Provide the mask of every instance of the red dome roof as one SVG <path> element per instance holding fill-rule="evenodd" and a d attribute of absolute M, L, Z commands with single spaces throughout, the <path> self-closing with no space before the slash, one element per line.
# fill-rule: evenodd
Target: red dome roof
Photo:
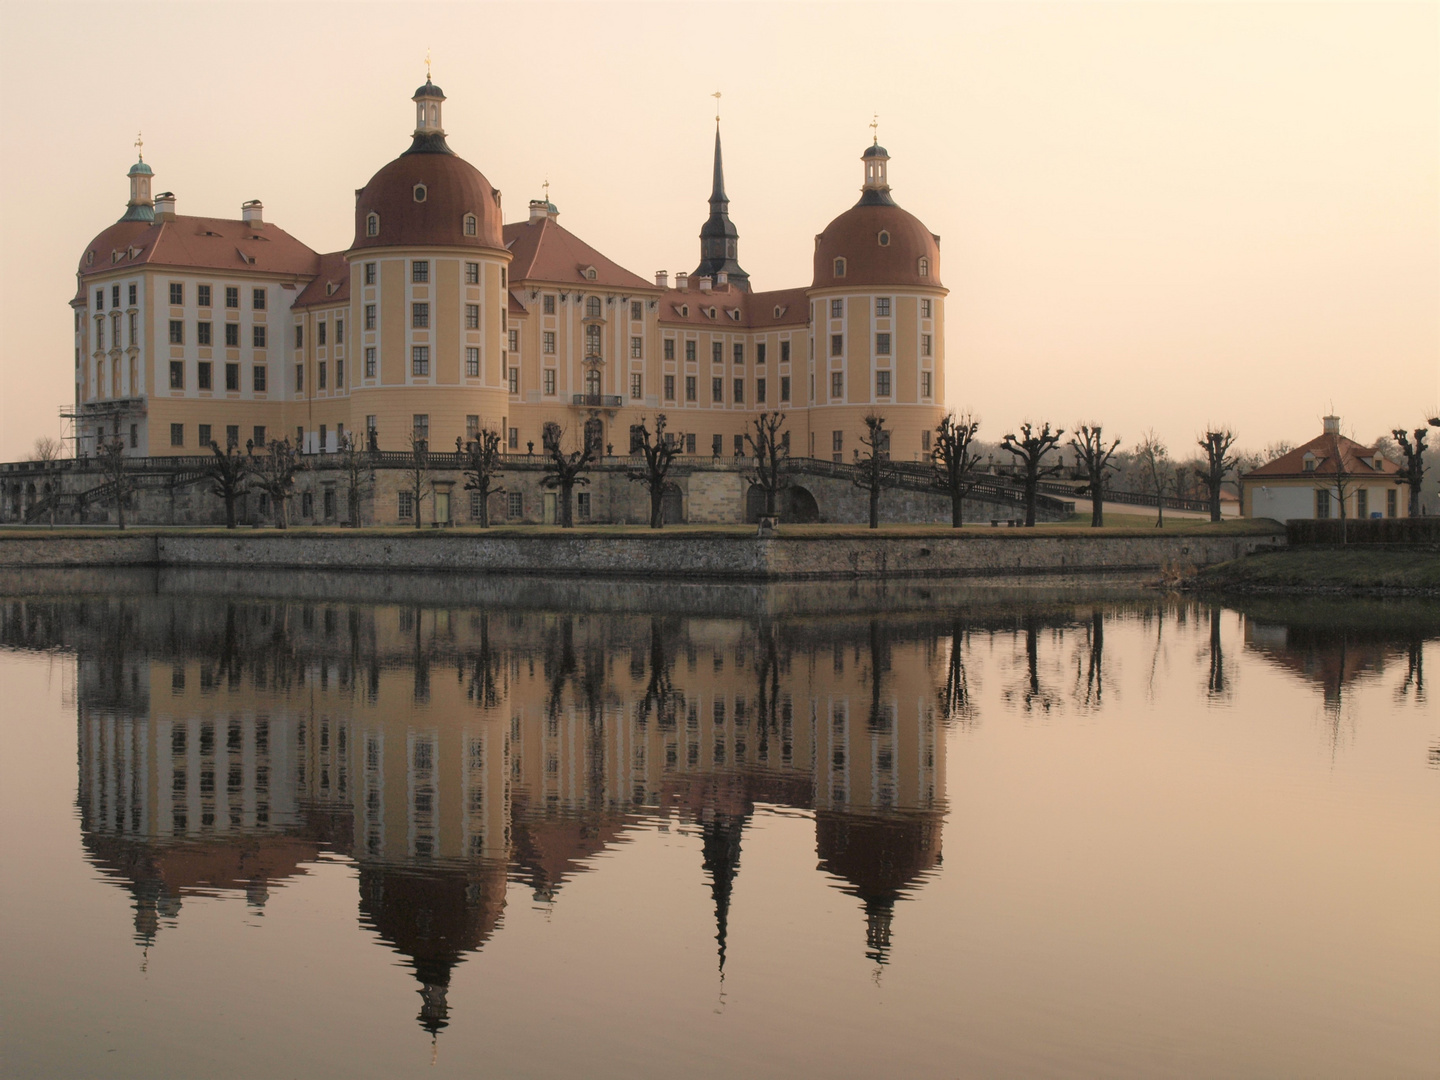
<path fill-rule="evenodd" d="M 439 152 L 407 152 L 380 169 L 357 195 L 354 249 L 407 246 L 462 246 L 503 249 L 500 195 L 476 168 L 447 150 Z M 374 211 L 379 218 L 378 235 L 367 235 L 367 217 Z M 468 213 L 476 217 L 475 235 L 466 235 L 464 224 Z M 424 186 L 423 201 L 417 201 L 417 186 Z"/>
<path fill-rule="evenodd" d="M 938 240 L 917 217 L 890 202 L 862 202 L 836 217 L 816 239 L 813 287 L 860 285 L 898 286 L 909 285 L 941 287 Z M 835 277 L 834 264 L 837 258 L 845 258 L 846 264 L 844 277 Z M 921 258 L 928 259 L 928 274 L 920 274 Z M 882 244 L 882 232 L 888 243 Z"/>

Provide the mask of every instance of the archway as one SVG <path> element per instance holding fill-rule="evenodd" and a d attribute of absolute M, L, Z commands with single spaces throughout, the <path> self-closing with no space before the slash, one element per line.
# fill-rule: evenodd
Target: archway
<path fill-rule="evenodd" d="M 782 489 L 777 499 L 777 515 L 780 522 L 797 523 L 817 523 L 820 518 L 818 505 L 813 495 L 805 488 L 794 484 Z M 756 524 L 765 511 L 765 492 L 759 485 L 752 484 L 747 491 L 745 507 L 745 523 Z"/>

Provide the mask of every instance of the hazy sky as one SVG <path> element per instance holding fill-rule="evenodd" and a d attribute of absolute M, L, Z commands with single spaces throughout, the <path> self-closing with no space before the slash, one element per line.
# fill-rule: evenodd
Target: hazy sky
<path fill-rule="evenodd" d="M 1333 403 L 1350 433 L 1367 440 L 1440 404 L 1440 5 L 1248 3 L 694 4 L 22 3 L 0 2 L 0 110 L 4 336 L 0 346 L 0 460 L 26 456 L 37 434 L 59 434 L 58 407 L 71 399 L 73 271 L 88 240 L 123 213 L 137 129 L 160 189 L 177 193 L 179 213 L 237 217 L 243 200 L 262 198 L 269 219 L 321 252 L 346 247 L 353 233 L 353 191 L 407 146 L 427 46 L 445 94 L 449 143 L 504 192 L 508 220 L 519 219 L 547 176 L 565 226 L 637 274 L 694 269 L 709 187 L 714 89 L 722 89 L 727 186 L 743 264 L 760 290 L 809 284 L 814 235 L 856 199 L 872 113 L 878 112 L 896 200 L 940 235 L 948 308 L 948 404 L 980 413 L 989 439 L 1023 419 L 1096 420 L 1131 443 L 1150 425 L 1181 450 L 1208 421 L 1233 424 L 1244 446 L 1310 438 Z"/>

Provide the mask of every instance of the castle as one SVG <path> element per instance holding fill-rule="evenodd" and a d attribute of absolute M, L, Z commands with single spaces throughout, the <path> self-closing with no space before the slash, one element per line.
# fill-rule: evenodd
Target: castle
<path fill-rule="evenodd" d="M 895 458 L 910 461 L 928 453 L 944 397 L 944 302 L 938 238 L 890 196 L 887 151 L 876 142 L 864 150 L 862 197 L 817 234 L 811 285 L 756 293 L 738 259 L 738 232 L 729 215 L 717 124 L 710 210 L 695 271 L 644 279 L 612 261 L 563 227 L 549 198 L 531 201 L 526 220 L 504 224 L 499 191 L 448 146 L 442 115 L 446 95 L 428 79 L 414 94 L 416 122 L 411 145 L 356 192 L 354 239 L 347 250 L 321 254 L 265 219 L 260 201 L 244 203 L 239 220 L 177 215 L 175 195 L 155 192 L 152 168 L 141 159 L 129 170 L 130 196 L 124 216 L 94 237 L 81 255 L 74 300 L 76 450 L 81 457 L 116 437 L 136 457 L 205 454 L 210 443 L 257 446 L 285 437 L 310 454 L 336 450 L 349 435 L 362 445 L 404 451 L 415 438 L 442 450 L 489 427 L 511 455 L 543 448 L 546 430 L 617 454 L 632 449 L 637 425 L 664 412 L 686 455 L 740 455 L 751 420 L 764 411 L 784 411 L 792 455 L 851 461 L 870 412 L 885 416 Z"/>

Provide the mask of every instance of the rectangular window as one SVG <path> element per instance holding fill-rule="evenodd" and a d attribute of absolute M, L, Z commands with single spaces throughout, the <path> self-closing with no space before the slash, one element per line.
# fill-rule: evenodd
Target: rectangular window
<path fill-rule="evenodd" d="M 239 291 L 238 287 L 225 287 L 225 307 L 228 309 L 239 309 Z"/>
<path fill-rule="evenodd" d="M 842 356 L 844 349 L 843 334 L 831 334 L 831 347 L 830 354 L 833 356 Z"/>
<path fill-rule="evenodd" d="M 508 391 L 512 394 L 518 395 L 520 391 L 519 384 L 519 370 L 517 366 L 511 365 L 507 370 Z"/>
<path fill-rule="evenodd" d="M 137 303 L 138 294 L 137 289 L 137 285 L 132 283 L 128 287 L 128 305 L 134 307 Z"/>
<path fill-rule="evenodd" d="M 479 264 L 475 262 L 467 262 L 465 265 L 465 284 L 479 284 Z"/>
<path fill-rule="evenodd" d="M 542 306 L 543 314 L 548 315 L 554 315 L 556 310 L 555 297 L 553 294 L 545 294 L 543 298 Z"/>
<path fill-rule="evenodd" d="M 721 342 L 716 341 L 712 343 L 712 363 L 719 364 L 723 362 L 723 346 Z"/>
<path fill-rule="evenodd" d="M 891 373 L 888 371 L 876 371 L 876 394 L 880 397 L 889 397 L 891 392 Z"/>
<path fill-rule="evenodd" d="M 138 332 L 138 316 L 136 312 L 132 311 L 128 317 L 128 344 L 133 345 L 137 344 Z"/>
<path fill-rule="evenodd" d="M 843 397 L 843 372 L 833 372 L 831 375 L 831 394 L 832 398 L 839 398 Z"/>
<path fill-rule="evenodd" d="M 554 331 L 546 331 L 543 335 L 543 352 L 548 355 L 553 355 L 556 351 L 556 336 Z"/>
<path fill-rule="evenodd" d="M 376 282 L 376 263 L 371 262 L 364 264 L 364 285 L 374 285 Z"/>
<path fill-rule="evenodd" d="M 924 333 L 921 337 L 921 356 L 932 356 L 932 336 Z"/>
<path fill-rule="evenodd" d="M 112 285 L 111 302 L 112 307 L 120 307 L 120 285 L 118 284 Z"/>
<path fill-rule="evenodd" d="M 744 456 L 744 436 L 738 434 L 733 436 L 733 452 L 735 457 L 739 458 Z"/>
<path fill-rule="evenodd" d="M 733 402 L 738 404 L 744 402 L 745 398 L 744 389 L 746 381 L 742 378 L 735 378 L 733 381 Z"/>
<path fill-rule="evenodd" d="M 184 324 L 182 320 L 169 320 L 169 344 L 180 345 L 184 343 L 184 339 L 183 328 Z"/>
<path fill-rule="evenodd" d="M 765 404 L 767 387 L 765 378 L 758 378 L 756 382 L 756 404 Z"/>
<path fill-rule="evenodd" d="M 733 347 L 733 361 L 737 364 L 743 364 L 745 356 L 744 346 L 743 343 L 736 343 Z"/>
<path fill-rule="evenodd" d="M 523 495 L 519 492 L 509 492 L 507 500 L 507 508 L 508 516 L 513 519 L 517 519 L 523 517 Z M 511 429 L 516 432 L 518 442 L 518 429 Z"/>
<path fill-rule="evenodd" d="M 480 373 L 480 360 L 478 347 L 466 347 L 465 354 L 465 374 L 469 377 L 478 377 Z"/>
<path fill-rule="evenodd" d="M 921 299 L 921 314 L 923 318 L 932 318 L 932 301 L 929 299 Z"/>
<path fill-rule="evenodd" d="M 428 346 L 413 346 L 412 351 L 412 376 L 428 376 L 430 372 L 430 355 Z"/>
<path fill-rule="evenodd" d="M 712 379 L 712 403 L 723 403 L 723 378 L 716 377 Z"/>
<path fill-rule="evenodd" d="M 1397 493 L 1395 489 L 1391 489 L 1386 492 L 1386 517 L 1393 518 L 1397 516 L 1397 508 L 1398 504 L 1397 497 Z"/>
<path fill-rule="evenodd" d="M 429 414 L 412 414 L 412 432 L 414 439 L 417 443 L 424 443 L 428 445 L 429 433 Z"/>
<path fill-rule="evenodd" d="M 227 391 L 233 391 L 238 392 L 240 389 L 240 365 L 237 363 L 227 363 L 225 366 L 225 387 Z"/>
<path fill-rule="evenodd" d="M 508 332 L 508 348 L 511 353 L 518 354 L 519 350 L 519 334 L 518 329 L 510 329 Z"/>
<path fill-rule="evenodd" d="M 366 304 L 364 307 L 364 329 L 369 330 L 376 330 L 377 308 L 376 304 Z"/>
<path fill-rule="evenodd" d="M 365 347 L 364 354 L 364 376 L 367 378 L 375 378 L 377 369 L 377 349 L 373 346 Z"/>
<path fill-rule="evenodd" d="M 921 394 L 922 398 L 931 398 L 933 393 L 932 382 L 932 373 L 928 371 L 921 371 Z"/>
<path fill-rule="evenodd" d="M 507 441 L 507 447 L 512 450 L 518 450 L 519 444 L 519 437 L 518 428 L 513 426 L 508 428 Z"/>
<path fill-rule="evenodd" d="M 211 285 L 202 285 L 197 286 L 197 306 L 204 308 L 212 307 L 212 295 Z M 118 287 L 117 285 L 115 299 L 117 306 L 119 301 Z"/>
<path fill-rule="evenodd" d="M 665 401 L 673 401 L 675 398 L 675 375 L 665 375 L 663 384 Z"/>
<path fill-rule="evenodd" d="M 1331 500 L 1329 491 L 1324 489 L 1318 489 L 1315 493 L 1315 515 L 1317 519 L 1328 519 L 1330 515 Z"/>
<path fill-rule="evenodd" d="M 712 437 L 712 456 L 719 458 L 723 452 L 723 436 L 715 433 Z"/>
<path fill-rule="evenodd" d="M 325 361 L 319 361 L 317 364 L 317 388 L 324 391 L 327 387 L 327 365 Z"/>
<path fill-rule="evenodd" d="M 891 299 L 887 297 L 878 297 L 876 300 L 876 317 L 890 317 L 891 313 Z"/>
<path fill-rule="evenodd" d="M 757 343 L 756 352 L 756 361 L 757 365 L 764 364 L 766 361 L 767 345 L 763 343 Z"/>
<path fill-rule="evenodd" d="M 266 446 L 266 427 L 263 425 L 256 425 L 253 430 L 252 441 L 253 445 L 257 450 Z"/>
<path fill-rule="evenodd" d="M 696 435 L 693 433 L 687 433 L 685 436 L 685 452 L 692 455 L 696 453 Z"/>
<path fill-rule="evenodd" d="M 546 396 L 553 396 L 556 394 L 556 372 L 552 369 L 548 369 L 543 372 L 543 391 Z"/>
<path fill-rule="evenodd" d="M 697 378 L 694 376 L 686 376 L 685 381 L 685 400 L 688 402 L 696 402 L 698 397 L 697 384 Z"/>
<path fill-rule="evenodd" d="M 317 346 L 325 346 L 327 343 L 327 325 L 324 321 L 320 321 L 317 325 Z"/>
<path fill-rule="evenodd" d="M 202 361 L 197 364 L 197 387 L 201 390 L 210 390 L 213 388 L 212 377 L 212 367 L 210 362 L 206 361 Z"/>
<path fill-rule="evenodd" d="M 1356 491 L 1356 517 L 1361 520 L 1369 518 L 1368 497 L 1368 489 L 1362 489 Z"/>
<path fill-rule="evenodd" d="M 335 322 L 335 343 L 338 345 L 344 343 L 344 323 L 342 319 L 337 318 Z"/>
<path fill-rule="evenodd" d="M 267 305 L 265 288 L 256 288 L 252 290 L 252 309 L 257 311 L 266 309 Z"/>
<path fill-rule="evenodd" d="M 479 418 L 478 414 L 470 414 L 466 416 L 466 441 L 474 441 L 477 437 L 479 429 Z"/>
<path fill-rule="evenodd" d="M 643 304 L 639 301 L 631 301 L 631 319 L 634 321 L 639 321 L 643 319 Z"/>
<path fill-rule="evenodd" d="M 202 449 L 208 448 L 212 440 L 212 429 L 210 424 L 199 424 L 197 427 L 197 437 L 198 446 Z"/>
<path fill-rule="evenodd" d="M 697 359 L 697 342 L 693 340 L 687 340 L 685 343 L 685 360 L 688 362 L 695 362 Z"/>
<path fill-rule="evenodd" d="M 876 333 L 876 355 L 887 356 L 891 354 L 891 335 L 887 332 Z"/>
<path fill-rule="evenodd" d="M 412 519 L 414 510 L 413 493 L 408 491 L 403 491 L 398 493 L 397 515 L 402 520 L 408 520 Z"/>
<path fill-rule="evenodd" d="M 639 399 L 643 397 L 643 374 L 637 372 L 630 375 L 630 397 L 633 399 Z"/>
<path fill-rule="evenodd" d="M 338 390 L 344 386 L 344 359 L 337 359 L 335 362 L 335 369 L 336 375 L 335 384 Z"/>
<path fill-rule="evenodd" d="M 199 322 L 197 325 L 197 344 L 201 346 L 210 346 L 212 343 L 212 324 L 209 322 Z"/>
<path fill-rule="evenodd" d="M 478 304 L 467 304 L 465 307 L 465 325 L 466 329 L 479 329 L 480 323 L 480 310 Z"/>
<path fill-rule="evenodd" d="M 253 368 L 252 375 L 252 387 L 255 392 L 265 392 L 267 389 L 267 367 L 263 365 L 257 365 Z"/>
<path fill-rule="evenodd" d="M 184 445 L 184 425 L 179 423 L 172 423 L 170 426 L 170 445 L 173 447 L 180 447 Z"/>
<path fill-rule="evenodd" d="M 789 375 L 780 377 L 780 400 L 782 403 L 789 402 L 791 398 L 791 384 Z"/>
<path fill-rule="evenodd" d="M 643 339 L 639 336 L 631 336 L 630 358 L 635 359 L 643 359 Z"/>
<path fill-rule="evenodd" d="M 184 389 L 184 365 L 183 361 L 171 361 L 169 372 L 169 384 L 171 389 Z"/>
<path fill-rule="evenodd" d="M 843 318 L 843 307 L 844 303 L 843 299 L 832 299 L 830 303 L 830 314 L 832 318 Z"/>
<path fill-rule="evenodd" d="M 298 349 L 302 348 L 304 339 L 303 330 L 303 326 L 297 324 L 294 329 L 295 330 L 294 339 L 294 347 Z"/>
<path fill-rule="evenodd" d="M 303 364 L 297 364 L 295 370 L 295 388 L 297 392 L 303 392 L 305 383 L 304 375 L 305 371 Z"/>
<path fill-rule="evenodd" d="M 226 443 L 227 447 L 237 447 L 239 443 L 239 425 L 227 425 L 226 430 Z"/>
<path fill-rule="evenodd" d="M 668 338 L 663 341 L 662 350 L 663 348 L 663 359 L 669 361 L 675 360 L 675 342 L 673 338 Z"/>
<path fill-rule="evenodd" d="M 225 323 L 225 345 L 228 347 L 239 347 L 239 325 L 234 323 Z"/>
<path fill-rule="evenodd" d="M 785 340 L 780 343 L 780 363 L 789 363 L 791 358 L 791 344 L 789 340 Z"/>
<path fill-rule="evenodd" d="M 843 431 L 839 430 L 832 431 L 832 453 L 839 453 L 843 451 Z"/>
<path fill-rule="evenodd" d="M 588 520 L 591 516 L 591 498 L 589 492 L 582 492 L 577 495 L 577 516 L 583 520 Z"/>
<path fill-rule="evenodd" d="M 263 325 L 252 326 L 252 346 L 257 349 L 262 349 L 266 347 L 267 343 L 267 327 Z"/>
<path fill-rule="evenodd" d="M 184 301 L 184 287 L 182 283 L 172 283 L 169 284 L 169 294 L 170 304 L 173 306 L 183 305 Z"/>
<path fill-rule="evenodd" d="M 428 283 L 429 279 L 429 265 L 428 261 L 422 260 L 416 260 L 412 262 L 412 283 L 421 284 Z"/>
<path fill-rule="evenodd" d="M 104 299 L 104 288 L 100 288 L 96 290 L 95 297 L 95 309 L 98 311 L 103 311 L 105 306 Z"/>
<path fill-rule="evenodd" d="M 412 328 L 424 329 L 429 327 L 429 304 L 426 302 L 417 302 L 412 304 Z"/>

